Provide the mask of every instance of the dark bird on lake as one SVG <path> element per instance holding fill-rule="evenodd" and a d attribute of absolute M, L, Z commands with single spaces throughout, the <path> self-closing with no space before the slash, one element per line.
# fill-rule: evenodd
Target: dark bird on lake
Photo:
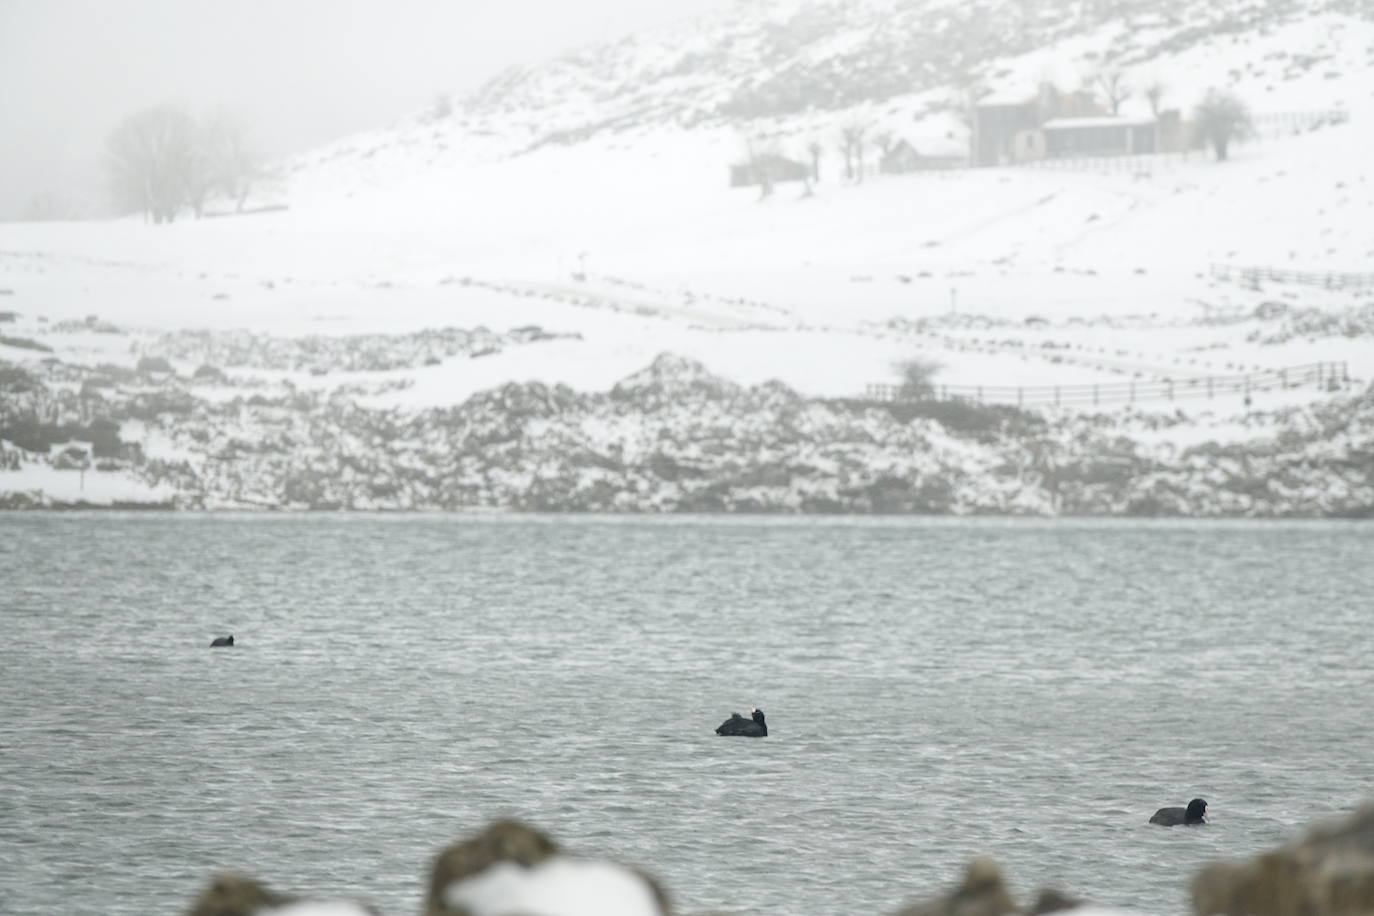
<path fill-rule="evenodd" d="M 746 719 L 736 712 L 716 729 L 716 734 L 727 736 L 766 737 L 768 732 L 763 711 L 753 707 L 751 711 L 751 719 Z"/>
<path fill-rule="evenodd" d="M 1207 823 L 1205 819 L 1206 801 L 1200 798 L 1194 798 L 1188 804 L 1186 808 L 1177 806 L 1161 808 L 1150 818 L 1149 823 L 1166 826 L 1186 825 L 1193 826 Z"/>
<path fill-rule="evenodd" d="M 217 637 L 213 639 L 210 645 L 212 647 L 230 647 L 234 646 L 234 638 L 232 634 L 227 636 Z"/>

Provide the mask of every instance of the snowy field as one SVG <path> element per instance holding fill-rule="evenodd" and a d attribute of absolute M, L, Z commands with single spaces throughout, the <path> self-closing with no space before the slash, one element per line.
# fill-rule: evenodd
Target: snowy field
<path fill-rule="evenodd" d="M 698 176 L 685 144 L 667 139 L 680 178 L 618 191 L 582 180 L 663 160 L 606 150 L 607 166 L 587 148 L 546 151 L 494 172 L 423 195 L 404 188 L 346 207 L 325 206 L 159 227 L 134 222 L 0 226 L 0 303 L 19 314 L 5 333 L 42 340 L 66 358 L 135 361 L 143 335 L 179 328 L 249 329 L 283 335 L 397 333 L 428 327 L 539 327 L 583 335 L 575 345 L 563 341 L 481 362 L 461 360 L 416 379 L 415 396 L 439 404 L 505 380 L 535 378 L 601 389 L 667 350 L 690 356 L 741 382 L 777 378 L 809 394 L 857 395 L 867 383 L 890 381 L 892 360 L 928 354 L 943 362 L 947 384 L 1079 384 L 1103 377 L 1103 368 L 1005 356 L 1008 342 L 1065 344 L 1152 372 L 1225 373 L 1327 360 L 1359 364 L 1368 341 L 1295 339 L 1280 345 L 1251 345 L 1244 338 L 1260 325 L 1243 320 L 1265 301 L 1337 312 L 1367 303 L 1372 296 L 1291 285 L 1246 286 L 1209 275 L 1213 264 L 1350 272 L 1374 262 L 1374 242 L 1361 215 L 1374 211 L 1374 189 L 1360 154 L 1371 139 L 1370 119 L 1358 117 L 1307 135 L 1250 144 L 1221 166 L 1200 156 L 1162 164 L 1154 174 L 1000 169 L 884 177 L 856 186 L 821 185 L 815 198 L 796 199 L 793 185 L 760 203 L 753 190 L 720 188 L 719 168 Z M 52 334 L 42 324 L 95 316 L 135 335 Z M 944 324 L 939 333 L 894 329 L 893 320 Z M 6 346 L 4 358 L 23 361 L 25 352 Z M 728 155 L 729 139 L 719 137 L 718 159 Z"/>

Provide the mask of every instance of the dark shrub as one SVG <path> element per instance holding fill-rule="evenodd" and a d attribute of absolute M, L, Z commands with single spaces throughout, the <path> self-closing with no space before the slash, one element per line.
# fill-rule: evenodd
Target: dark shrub
<path fill-rule="evenodd" d="M 227 378 L 225 373 L 219 368 L 210 364 L 203 364 L 196 369 L 192 376 L 196 381 L 213 382 L 224 382 Z"/>
<path fill-rule="evenodd" d="M 0 437 L 28 451 L 45 452 L 54 444 L 71 440 L 90 442 L 95 457 L 125 457 L 128 446 L 119 439 L 119 423 L 103 418 L 94 420 L 89 424 L 55 424 L 43 423 L 32 417 L 17 417 L 0 426 Z"/>
<path fill-rule="evenodd" d="M 148 374 L 159 373 L 174 374 L 174 370 L 169 361 L 162 357 L 143 357 L 138 361 L 136 369 L 140 374 Z"/>
<path fill-rule="evenodd" d="M 1039 416 L 1008 405 L 987 405 L 963 399 L 892 402 L 887 406 L 893 417 L 906 423 L 914 419 L 931 419 L 953 432 L 977 436 L 998 433 L 1022 433 L 1043 427 L 1045 421 Z"/>
<path fill-rule="evenodd" d="M 186 415 L 194 411 L 197 403 L 192 396 L 182 391 L 156 391 L 137 395 L 128 404 L 126 409 L 129 417 L 142 420 L 151 420 L 162 414 Z"/>
<path fill-rule="evenodd" d="M 42 352 L 52 352 L 52 348 L 46 344 L 27 338 L 0 336 L 0 344 L 22 349 L 27 349 Z"/>
<path fill-rule="evenodd" d="M 13 393 L 41 390 L 42 386 L 38 379 L 21 367 L 7 364 L 0 364 L 0 392 Z"/>

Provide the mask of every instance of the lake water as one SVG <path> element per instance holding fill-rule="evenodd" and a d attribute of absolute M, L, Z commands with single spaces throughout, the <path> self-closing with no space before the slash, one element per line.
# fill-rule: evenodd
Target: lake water
<path fill-rule="evenodd" d="M 0 913 L 140 914 L 181 911 L 216 869 L 242 870 L 285 890 L 366 898 L 390 916 L 416 913 L 431 856 L 500 815 L 523 817 L 574 850 L 643 864 L 660 878 L 684 913 L 882 914 L 949 886 L 975 854 L 995 856 L 1020 900 L 1047 884 L 1096 902 L 1170 915 L 1186 912 L 1188 879 L 1202 861 L 1263 850 L 1374 793 L 1374 526 L 1355 523 L 1184 523 L 1079 521 L 222 515 L 0 514 Z M 1154 809 L 1198 795 L 1209 800 L 1212 827 L 1170 830 L 1145 824 Z M 772 735 L 762 740 L 716 738 L 713 727 L 753 704 L 765 709 Z M 211 637 L 234 633 L 235 649 L 209 651 Z"/>

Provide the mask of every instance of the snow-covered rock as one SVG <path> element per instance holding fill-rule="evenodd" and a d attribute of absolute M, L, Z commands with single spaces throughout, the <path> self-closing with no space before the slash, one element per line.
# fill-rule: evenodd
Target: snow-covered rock
<path fill-rule="evenodd" d="M 613 863 L 553 857 L 528 868 L 508 861 L 494 864 L 476 875 L 450 884 L 443 894 L 447 905 L 471 916 L 662 916 L 663 911 L 653 890 L 640 874 Z"/>

